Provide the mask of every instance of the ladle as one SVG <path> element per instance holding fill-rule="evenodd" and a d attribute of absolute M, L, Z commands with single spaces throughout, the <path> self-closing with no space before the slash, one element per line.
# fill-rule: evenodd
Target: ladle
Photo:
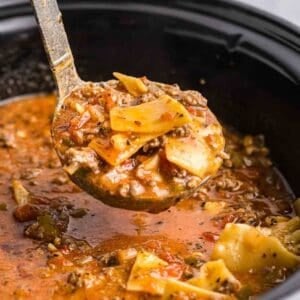
<path fill-rule="evenodd" d="M 202 119 L 209 120 L 212 126 L 205 125 L 207 133 L 202 136 L 203 139 L 197 145 L 209 150 L 199 152 L 198 162 L 203 164 L 205 171 L 194 183 L 192 188 L 185 190 L 172 188 L 172 192 L 168 193 L 161 193 L 159 185 L 155 188 L 156 194 L 137 193 L 138 188 L 133 189 L 132 184 L 128 185 L 121 183 L 117 192 L 98 183 L 99 171 L 95 171 L 88 167 L 76 169 L 70 172 L 70 166 L 66 168 L 73 182 L 96 198 L 109 205 L 128 209 L 158 212 L 169 207 L 181 198 L 189 195 L 212 175 L 213 175 L 221 164 L 224 146 L 224 142 L 221 127 L 214 116 L 203 102 L 200 108 Z M 65 106 L 66 101 L 75 93 L 81 93 L 82 90 L 87 89 L 104 90 L 106 87 L 110 89 L 114 86 L 119 86 L 119 82 L 113 81 L 98 83 L 86 82 L 80 79 L 77 73 L 72 53 L 64 27 L 62 20 L 62 15 L 58 7 L 56 0 L 31 0 L 42 36 L 45 49 L 48 55 L 50 64 L 58 89 L 58 100 L 54 118 L 54 123 L 56 127 L 52 127 L 52 134 L 54 142 L 54 146 L 63 164 L 66 165 L 66 157 L 61 149 L 73 146 L 64 144 L 63 139 L 56 128 L 67 130 L 71 125 L 71 119 L 64 119 L 62 112 Z M 101 176 L 120 172 L 120 168 L 124 168 L 124 166 L 110 165 L 100 157 L 98 155 Z M 207 146 L 204 141 L 206 137 L 210 137 L 210 141 L 213 135 L 218 144 Z M 149 83 L 162 88 L 171 86 L 158 83 Z M 167 97 L 167 104 L 175 101 Z M 186 160 L 189 160 L 189 153 L 184 153 Z M 93 152 L 88 152 L 87 156 L 90 155 L 95 159 Z M 171 172 L 168 170 L 164 172 L 169 177 Z M 137 102 L 138 97 L 129 96 Z M 88 99 L 85 93 L 85 101 L 88 102 L 92 99 Z M 117 137 L 124 136 L 125 133 L 118 134 Z M 92 151 L 85 146 L 84 150 Z M 195 179 L 195 175 L 189 177 L 185 177 Z M 199 159 L 204 153 L 203 160 Z M 138 185 L 137 179 L 133 184 Z M 161 166 L 160 164 L 160 171 L 164 171 Z M 202 101 L 201 94 L 198 98 Z M 169 116 L 166 112 L 163 116 Z M 190 148 L 192 154 L 194 148 Z M 126 91 L 122 90 L 123 96 Z M 78 107 L 82 110 L 82 105 Z M 138 125 L 141 121 L 136 121 Z M 129 80 L 135 80 L 133 77 Z M 75 146 L 73 152 L 77 149 Z M 168 167 L 171 164 L 167 162 Z M 183 174 L 187 173 L 185 169 Z M 182 104 L 174 104 L 178 106 Z M 134 168 L 132 164 L 130 168 Z M 140 137 L 138 133 L 136 136 Z"/>

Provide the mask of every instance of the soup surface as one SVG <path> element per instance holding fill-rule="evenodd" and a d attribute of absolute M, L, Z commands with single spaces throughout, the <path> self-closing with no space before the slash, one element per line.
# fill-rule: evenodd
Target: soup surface
<path fill-rule="evenodd" d="M 216 299 L 247 299 L 251 296 L 265 291 L 282 281 L 297 268 L 299 261 L 299 219 L 295 215 L 292 205 L 293 196 L 281 175 L 273 166 L 262 136 L 242 136 L 231 129 L 225 127 L 226 152 L 230 155 L 214 178 L 205 183 L 191 199 L 184 199 L 168 210 L 157 214 L 129 211 L 107 206 L 83 192 L 70 181 L 60 164 L 51 142 L 50 128 L 55 102 L 55 96 L 38 96 L 4 104 L 0 108 L 0 208 L 0 299 Z"/>

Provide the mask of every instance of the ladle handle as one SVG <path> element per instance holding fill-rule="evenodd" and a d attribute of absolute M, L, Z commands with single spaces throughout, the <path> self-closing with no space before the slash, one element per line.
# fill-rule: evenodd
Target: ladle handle
<path fill-rule="evenodd" d="M 56 0 L 31 0 L 35 13 L 36 18 L 43 38 L 44 47 L 47 53 L 52 71 L 56 81 L 59 93 L 59 100 L 58 107 L 63 100 L 76 86 L 80 85 L 81 81 L 77 73 L 72 53 L 65 30 L 62 19 L 62 15 L 60 11 Z"/>

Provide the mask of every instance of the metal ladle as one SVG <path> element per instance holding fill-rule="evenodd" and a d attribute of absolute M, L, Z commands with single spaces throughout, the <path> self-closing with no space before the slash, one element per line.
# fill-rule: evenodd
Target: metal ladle
<path fill-rule="evenodd" d="M 42 36 L 45 49 L 48 55 L 49 61 L 58 89 L 58 100 L 53 119 L 57 118 L 66 98 L 75 90 L 88 84 L 79 78 L 77 73 L 72 53 L 64 27 L 62 19 L 62 15 L 60 11 L 56 0 L 31 0 Z M 71 178 L 78 186 L 96 198 L 107 204 L 112 206 L 135 210 L 141 210 L 153 212 L 158 212 L 167 208 L 174 204 L 183 194 L 163 198 L 159 199 L 142 199 L 142 201 L 133 200 L 129 198 L 125 198 L 120 195 L 113 195 L 108 191 L 102 189 L 82 173 L 75 173 Z M 191 191 L 183 196 L 188 196 Z"/>

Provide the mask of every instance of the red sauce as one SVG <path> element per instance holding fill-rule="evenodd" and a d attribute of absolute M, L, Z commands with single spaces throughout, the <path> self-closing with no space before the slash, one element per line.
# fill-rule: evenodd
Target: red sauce
<path fill-rule="evenodd" d="M 196 251 L 203 253 L 204 260 L 208 260 L 212 248 L 220 232 L 228 222 L 241 222 L 256 225 L 265 223 L 266 215 L 293 215 L 291 204 L 291 193 L 271 165 L 262 145 L 257 141 L 255 145 L 257 149 L 250 155 L 246 155 L 245 138 L 231 131 L 226 130 L 227 149 L 232 155 L 232 159 L 220 169 L 216 177 L 205 184 L 194 198 L 183 200 L 167 211 L 157 214 L 142 213 L 113 208 L 105 205 L 80 190 L 67 178 L 52 147 L 50 129 L 55 100 L 54 96 L 38 96 L 28 99 L 7 104 L 0 107 L 0 186 L 0 203 L 7 205 L 7 210 L 0 211 L 0 299 L 97 299 L 113 299 L 112 295 L 134 299 L 140 299 L 141 294 L 127 292 L 114 278 L 119 278 L 119 282 L 125 282 L 129 271 L 121 268 L 108 271 L 103 266 L 103 254 L 110 254 L 119 249 L 134 248 L 153 251 L 160 257 L 171 263 L 170 272 L 180 274 L 186 272 L 188 267 L 184 262 L 185 257 Z M 56 247 L 61 255 L 55 256 L 48 245 L 49 241 L 34 239 L 24 236 L 24 230 L 36 220 L 20 223 L 12 215 L 17 206 L 11 188 L 12 179 L 18 179 L 31 194 L 31 202 L 47 211 L 53 209 L 54 203 L 60 203 L 67 215 L 76 215 L 75 209 L 85 209 L 85 213 L 76 217 L 69 216 L 68 229 L 59 236 L 64 242 Z M 71 274 L 79 265 L 78 260 L 91 256 L 90 261 L 80 268 L 95 275 L 100 281 L 94 281 L 89 288 L 73 287 Z M 226 207 L 217 212 L 208 210 L 207 202 L 224 202 Z M 254 278 L 255 293 L 264 290 L 265 286 L 257 284 Z M 154 296 L 146 296 L 142 299 L 154 299 Z M 249 281 L 248 274 L 244 280 Z"/>

